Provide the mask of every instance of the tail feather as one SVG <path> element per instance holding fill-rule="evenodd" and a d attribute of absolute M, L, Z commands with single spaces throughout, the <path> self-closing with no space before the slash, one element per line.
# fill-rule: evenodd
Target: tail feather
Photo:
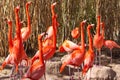
<path fill-rule="evenodd" d="M 119 48 L 120 48 L 120 47 L 115 41 L 114 43 L 114 47 Z"/>
<path fill-rule="evenodd" d="M 68 63 L 64 62 L 61 67 L 60 70 L 60 74 L 62 72 L 67 64 Z"/>

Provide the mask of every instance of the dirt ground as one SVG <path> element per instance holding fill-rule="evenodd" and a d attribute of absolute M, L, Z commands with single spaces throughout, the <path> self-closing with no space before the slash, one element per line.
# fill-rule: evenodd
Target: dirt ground
<path fill-rule="evenodd" d="M 47 69 L 46 70 L 46 80 L 70 80 L 70 76 L 68 74 L 64 73 L 63 74 L 59 73 L 59 69 L 61 65 L 62 64 L 58 65 L 57 70 L 57 72 L 53 73 L 55 72 L 52 72 L 55 68 L 51 68 L 51 67 Z M 20 80 L 20 77 L 18 75 L 20 74 L 17 74 L 17 77 L 16 78 L 12 78 L 10 79 L 10 75 L 9 77 L 11 70 L 12 66 L 11 65 L 7 65 L 0 73 L 0 80 L 16 80 Z M 102 60 L 102 63 L 105 63 L 101 65 L 103 65 L 108 66 L 110 62 L 110 57 L 103 55 L 101 56 Z M 79 80 L 79 76 L 77 71 L 74 71 L 74 77 L 73 75 L 74 79 L 75 80 Z M 55 56 L 52 62 L 54 61 L 55 62 L 61 61 L 61 56 L 59 57 L 57 56 L 59 55 Z M 117 59 L 113 59 L 113 63 L 116 64 L 120 64 L 120 60 L 118 57 Z M 0 57 L 0 66 L 5 59 L 5 57 Z M 48 66 L 52 63 L 50 63 L 46 66 Z M 25 73 L 25 69 L 24 68 L 24 72 L 23 75 Z M 39 80 L 44 80 L 44 78 L 43 78 Z M 50 73 L 49 71 L 50 69 L 51 71 Z M 81 73 L 80 76 L 81 78 Z"/>

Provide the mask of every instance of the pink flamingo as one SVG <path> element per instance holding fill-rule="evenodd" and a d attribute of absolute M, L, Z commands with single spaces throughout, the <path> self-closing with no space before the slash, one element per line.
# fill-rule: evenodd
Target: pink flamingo
<path fill-rule="evenodd" d="M 15 40 L 10 40 L 12 39 L 11 34 L 12 29 L 11 31 L 12 27 L 12 22 L 8 20 L 8 24 L 10 28 L 9 31 L 8 38 L 9 44 L 10 48 L 9 46 L 9 51 L 10 53 L 2 64 L 2 66 L 0 68 L 3 69 L 6 65 L 7 64 L 11 64 L 15 65 L 16 69 L 16 73 L 18 70 L 18 65 L 22 60 L 23 59 L 27 59 L 27 56 L 24 50 L 22 43 L 21 35 L 20 26 L 18 14 L 19 8 L 19 7 L 18 5 L 15 9 L 16 21 L 16 38 L 13 39 Z"/>
<path fill-rule="evenodd" d="M 93 66 L 95 55 L 94 56 L 93 43 L 92 36 L 90 32 L 90 31 L 93 26 L 93 24 L 89 25 L 88 24 L 87 31 L 89 39 L 89 47 L 88 51 L 86 51 L 84 59 L 84 65 L 82 73 L 85 77 L 86 72 Z"/>
<path fill-rule="evenodd" d="M 62 52 L 67 52 L 71 53 L 72 51 L 76 49 L 80 49 L 82 47 L 73 42 L 69 40 L 65 40 L 59 48 L 59 51 Z"/>
<path fill-rule="evenodd" d="M 66 59 L 62 65 L 60 69 L 60 73 L 61 72 L 64 70 L 65 66 L 70 65 L 76 66 L 79 67 L 82 63 L 84 61 L 85 49 L 84 35 L 84 26 L 85 22 L 83 20 L 80 25 L 81 29 L 81 49 L 74 50 L 68 57 L 67 59 L 66 57 Z"/>
<path fill-rule="evenodd" d="M 82 46 L 75 43 L 69 40 L 65 40 L 59 48 L 59 51 L 62 52 L 66 52 L 70 53 L 74 50 L 83 48 L 82 47 Z M 84 22 L 83 27 L 86 22 L 86 19 L 85 21 L 84 19 L 83 24 Z M 79 35 L 79 33 L 75 32 L 76 35 Z M 78 30 L 77 29 L 77 31 L 78 31 Z M 85 46 L 86 46 L 86 45 L 85 44 Z"/>
<path fill-rule="evenodd" d="M 104 45 L 105 47 L 110 49 L 111 59 L 110 63 L 111 62 L 112 64 L 112 49 L 115 48 L 120 48 L 120 47 L 115 41 L 109 40 L 104 40 Z M 104 34 L 105 28 L 104 30 L 105 25 L 104 22 L 101 23 L 102 27 L 102 34 L 104 38 Z"/>
<path fill-rule="evenodd" d="M 101 63 L 101 57 L 100 59 L 101 53 L 101 49 L 103 45 L 104 41 L 104 39 L 102 35 L 100 33 L 100 16 L 97 16 L 97 21 L 96 34 L 94 36 L 93 41 L 93 45 L 99 52 L 99 66 Z M 97 58 L 97 51 L 96 53 L 96 58 Z M 96 60 L 97 60 L 97 59 L 96 59 Z"/>
<path fill-rule="evenodd" d="M 34 62 L 30 67 L 24 76 L 25 77 L 21 80 L 26 80 L 26 78 L 28 78 L 32 80 L 38 80 L 39 79 L 44 75 L 45 71 L 45 65 L 43 57 L 42 44 L 42 38 L 45 33 L 43 33 L 39 35 L 38 38 L 39 54 L 39 60 L 37 61 L 38 60 L 34 61 Z"/>
<path fill-rule="evenodd" d="M 31 25 L 30 20 L 29 9 L 29 5 L 33 2 L 29 1 L 31 2 L 27 2 L 26 5 L 26 10 L 27 22 L 27 27 L 23 27 L 21 30 L 21 34 L 22 40 L 23 42 L 27 40 L 30 36 L 31 32 Z M 16 37 L 16 36 L 15 35 L 15 37 Z"/>
<path fill-rule="evenodd" d="M 54 55 L 56 48 L 56 31 L 57 33 L 56 29 L 58 22 L 57 24 L 56 17 L 57 17 L 55 13 L 54 12 L 54 8 L 56 4 L 56 2 L 51 5 L 52 15 L 52 21 L 53 33 L 54 33 L 53 36 L 53 44 L 50 46 L 43 46 L 42 50 L 43 48 L 43 54 L 44 60 L 48 60 Z M 39 51 L 37 51 L 35 55 L 34 55 L 31 60 L 32 64 L 37 58 L 38 60 L 38 55 Z"/>

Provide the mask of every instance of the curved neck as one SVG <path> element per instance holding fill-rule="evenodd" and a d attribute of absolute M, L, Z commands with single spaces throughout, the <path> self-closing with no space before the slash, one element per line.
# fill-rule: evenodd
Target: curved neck
<path fill-rule="evenodd" d="M 92 36 L 90 32 L 90 29 L 87 29 L 89 40 L 89 50 L 93 50 L 93 43 Z"/>
<path fill-rule="evenodd" d="M 97 35 L 100 35 L 100 16 L 98 16 L 97 19 L 97 25 L 96 32 L 97 30 Z"/>
<path fill-rule="evenodd" d="M 30 31 L 31 31 L 31 27 L 30 20 L 29 10 L 28 6 L 29 8 L 28 4 L 26 7 L 26 11 L 27 21 L 27 26 Z"/>
<path fill-rule="evenodd" d="M 8 32 L 8 41 L 9 47 L 12 47 L 13 46 L 12 37 L 12 22 L 10 23 L 8 22 L 9 29 Z"/>
<path fill-rule="evenodd" d="M 83 49 L 85 49 L 85 45 L 84 38 L 84 23 L 82 21 L 80 26 L 81 30 L 81 45 Z"/>

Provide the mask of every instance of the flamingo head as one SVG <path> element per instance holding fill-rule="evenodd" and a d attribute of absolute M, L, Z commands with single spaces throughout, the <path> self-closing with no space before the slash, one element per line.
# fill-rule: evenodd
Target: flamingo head
<path fill-rule="evenodd" d="M 93 24 L 89 25 L 88 24 L 87 30 L 89 30 L 95 25 Z"/>
<path fill-rule="evenodd" d="M 89 25 L 88 25 L 87 29 L 89 29 L 89 30 L 95 25 L 93 24 Z"/>
<path fill-rule="evenodd" d="M 18 24 L 20 24 L 20 26 L 24 25 L 22 24 L 25 23 L 25 21 L 22 21 Z"/>
<path fill-rule="evenodd" d="M 87 21 L 88 20 L 83 20 L 81 23 L 81 25 L 84 25 Z"/>
<path fill-rule="evenodd" d="M 45 35 L 45 32 L 44 32 L 39 35 L 38 36 L 38 40 L 42 39 L 43 35 Z"/>
<path fill-rule="evenodd" d="M 18 6 L 15 8 L 15 12 L 18 12 L 20 10 L 20 6 Z"/>
<path fill-rule="evenodd" d="M 54 2 L 51 6 L 51 9 L 55 9 L 54 8 L 57 3 L 58 2 Z"/>
<path fill-rule="evenodd" d="M 9 19 L 7 20 L 8 24 L 12 24 L 12 21 Z"/>
<path fill-rule="evenodd" d="M 4 19 L 8 24 L 12 24 L 12 21 L 10 19 L 6 18 Z"/>
<path fill-rule="evenodd" d="M 26 7 L 28 7 L 31 3 L 32 5 L 32 1 L 30 1 L 26 3 Z"/>
<path fill-rule="evenodd" d="M 45 32 L 41 33 L 39 36 L 38 34 L 38 38 L 39 40 L 42 39 L 43 36 L 48 34 Z"/>
<path fill-rule="evenodd" d="M 97 18 L 100 18 L 100 15 L 98 15 Z"/>

